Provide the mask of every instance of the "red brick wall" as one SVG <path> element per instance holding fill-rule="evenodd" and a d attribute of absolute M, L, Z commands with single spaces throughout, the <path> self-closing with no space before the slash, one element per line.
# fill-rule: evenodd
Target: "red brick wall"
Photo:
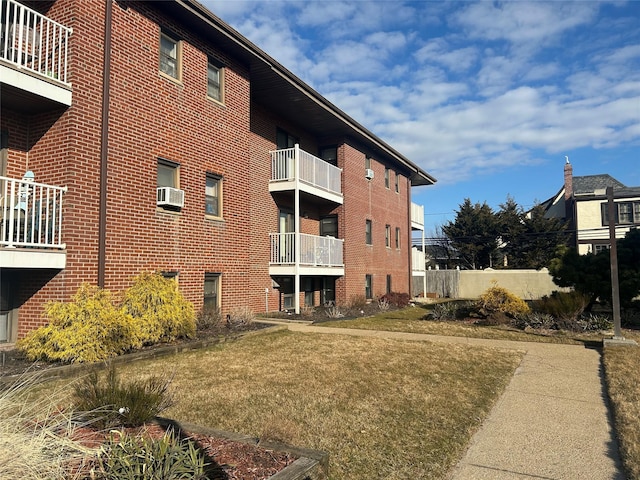
<path fill-rule="evenodd" d="M 338 162 L 342 169 L 345 204 L 332 210 L 310 203 L 301 205 L 308 217 L 301 220 L 301 232 L 317 234 L 320 215 L 338 213 L 340 236 L 345 239 L 345 276 L 337 282 L 337 303 L 346 304 L 352 296 L 364 295 L 364 274 L 374 275 L 374 296 L 384 294 L 387 274 L 392 274 L 394 291 L 409 292 L 409 266 L 408 181 L 404 176 L 399 195 L 395 192 L 393 174 L 390 189 L 384 187 L 384 165 L 374 158 L 375 179 L 369 183 L 364 176 L 364 153 L 341 139 L 319 140 L 298 125 L 291 124 L 251 103 L 249 68 L 158 11 L 150 4 L 134 2 L 114 3 L 110 84 L 105 287 L 116 291 L 127 287 L 135 274 L 143 270 L 179 271 L 179 287 L 198 310 L 202 304 L 204 272 L 222 273 L 222 313 L 238 306 L 248 306 L 258 313 L 265 310 L 265 288 L 269 288 L 269 309 L 278 307 L 278 291 L 274 291 L 269 273 L 269 233 L 278 232 L 278 207 L 288 205 L 286 200 L 275 201 L 267 189 L 271 171 L 269 151 L 274 149 L 278 126 L 299 137 L 301 148 L 315 154 L 319 146 L 340 144 Z M 73 28 L 69 56 L 69 78 L 73 85 L 73 104 L 69 109 L 26 118 L 16 114 L 2 120 L 2 128 L 10 125 L 9 173 L 20 177 L 27 167 L 35 171 L 36 180 L 69 187 L 64 200 L 63 239 L 67 245 L 67 269 L 56 274 L 36 278 L 21 308 L 19 337 L 40 323 L 44 301 L 68 299 L 83 281 L 97 284 L 103 69 L 104 2 L 57 0 L 47 15 Z M 185 191 L 185 207 L 178 213 L 156 208 L 157 158 L 161 157 L 180 164 L 180 188 Z M 161 24 L 182 39 L 182 78 L 177 82 L 159 73 L 158 58 Z M 204 190 L 207 171 L 223 176 L 223 221 L 204 217 Z M 206 98 L 208 55 L 224 63 L 225 103 L 221 104 Z M 374 246 L 364 245 L 364 218 L 374 221 Z M 395 226 L 401 227 L 403 244 L 400 250 L 395 249 Z M 391 249 L 384 246 L 384 225 L 391 225 Z"/>

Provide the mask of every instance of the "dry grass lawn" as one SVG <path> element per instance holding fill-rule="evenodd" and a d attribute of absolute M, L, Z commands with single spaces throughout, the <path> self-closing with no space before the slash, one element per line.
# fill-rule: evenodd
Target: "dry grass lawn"
<path fill-rule="evenodd" d="M 470 439 L 508 383 L 522 356 L 521 352 L 463 346 L 330 335 L 305 334 L 280 331 L 249 337 L 213 348 L 121 367 L 123 377 L 175 373 L 173 385 L 178 403 L 165 415 L 181 420 L 330 452 L 331 479 L 443 479 L 462 455 Z"/>
<path fill-rule="evenodd" d="M 640 479 L 640 348 L 631 346 L 605 347 L 603 358 L 608 392 L 612 405 L 617 434 L 619 440 L 622 459 L 629 479 Z"/>
<path fill-rule="evenodd" d="M 324 322 L 315 325 L 320 326 L 365 329 L 466 337 L 516 341 L 570 344 L 581 344 L 586 342 L 601 341 L 604 337 L 602 333 L 557 331 L 524 331 L 508 326 L 481 326 L 462 321 L 444 321 L 422 320 L 423 316 L 429 312 L 429 307 L 417 306 L 389 312 L 382 312 L 377 315 L 349 320 L 339 320 Z M 625 330 L 624 335 L 628 338 L 640 339 L 637 332 Z"/>

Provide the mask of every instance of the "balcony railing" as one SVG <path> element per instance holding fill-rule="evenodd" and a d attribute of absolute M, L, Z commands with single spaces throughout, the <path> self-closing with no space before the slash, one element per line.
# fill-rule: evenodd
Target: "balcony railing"
<path fill-rule="evenodd" d="M 69 38 L 72 30 L 13 0 L 2 0 L 1 8 L 0 41 L 0 58 L 17 66 L 48 77 L 68 85 L 67 74 L 67 65 Z"/>
<path fill-rule="evenodd" d="M 411 203 L 411 220 L 412 228 L 420 230 L 424 230 L 424 206 L 413 203 Z"/>
<path fill-rule="evenodd" d="M 63 193 L 66 192 L 66 187 L 58 187 L 37 183 L 27 179 L 18 180 L 0 176 L 0 246 L 9 248 L 18 247 L 39 247 L 57 249 L 65 249 L 65 245 L 61 240 L 62 206 Z"/>
<path fill-rule="evenodd" d="M 271 181 L 292 181 L 296 179 L 296 174 L 300 181 L 335 194 L 342 195 L 341 188 L 341 169 L 303 150 L 296 146 L 296 147 L 274 151 L 270 152 L 272 165 L 271 174 Z M 299 172 L 296 172 L 296 164 L 299 164 Z"/>
<path fill-rule="evenodd" d="M 425 271 L 426 269 L 425 253 L 412 246 L 412 271 Z"/>
<path fill-rule="evenodd" d="M 271 252 L 270 263 L 274 265 L 295 265 L 297 260 L 300 265 L 307 266 L 340 267 L 344 265 L 343 260 L 343 240 L 331 237 L 326 237 L 304 234 L 300 234 L 300 255 L 296 258 L 295 249 L 295 233 L 272 233 L 270 236 Z"/>

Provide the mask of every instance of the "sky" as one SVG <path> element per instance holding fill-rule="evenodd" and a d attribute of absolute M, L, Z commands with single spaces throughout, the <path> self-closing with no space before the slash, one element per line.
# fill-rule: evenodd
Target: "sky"
<path fill-rule="evenodd" d="M 575 176 L 607 173 L 628 186 L 640 186 L 640 0 L 607 2 L 588 1 L 520 1 L 508 2 L 364 0 L 294 0 L 231 1 L 203 0 L 204 5 L 339 108 L 438 180 L 434 186 L 413 187 L 411 200 L 425 206 L 426 236 L 436 235 L 440 226 L 454 219 L 464 199 L 487 204 L 495 210 L 510 197 L 526 209 L 555 195 L 562 186 L 565 156 L 569 157 Z"/>

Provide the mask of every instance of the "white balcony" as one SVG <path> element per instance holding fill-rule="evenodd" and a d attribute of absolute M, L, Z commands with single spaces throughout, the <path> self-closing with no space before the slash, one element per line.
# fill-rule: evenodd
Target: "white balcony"
<path fill-rule="evenodd" d="M 426 269 L 426 265 L 425 252 L 420 250 L 413 246 L 411 250 L 412 254 L 412 270 L 414 276 L 418 275 L 422 275 Z"/>
<path fill-rule="evenodd" d="M 335 238 L 304 234 L 300 234 L 300 246 L 298 256 L 295 249 L 296 233 L 270 233 L 270 275 L 293 275 L 297 268 L 300 275 L 321 275 L 340 276 L 344 275 L 343 248 L 344 240 Z"/>
<path fill-rule="evenodd" d="M 0 267 L 25 268 L 64 268 L 66 261 L 66 247 L 61 238 L 62 210 L 63 193 L 66 192 L 66 187 L 59 187 L 34 182 L 29 173 L 21 180 L 0 176 Z"/>
<path fill-rule="evenodd" d="M 414 230 L 424 230 L 424 206 L 416 204 L 412 202 L 411 205 L 411 228 Z"/>
<path fill-rule="evenodd" d="M 68 56 L 69 40 L 72 30 L 13 0 L 2 0 L 0 15 L 0 82 L 4 88 L 12 88 L 19 93 L 41 97 L 58 104 L 71 106 L 71 85 L 68 81 Z M 3 94 L 3 104 L 5 99 Z"/>
<path fill-rule="evenodd" d="M 341 176 L 342 170 L 317 157 L 301 149 L 296 145 L 295 147 L 270 152 L 271 158 L 271 177 L 269 185 L 269 192 L 288 191 L 294 190 L 297 188 L 301 191 L 339 204 L 343 204 L 343 196 L 341 188 Z"/>

